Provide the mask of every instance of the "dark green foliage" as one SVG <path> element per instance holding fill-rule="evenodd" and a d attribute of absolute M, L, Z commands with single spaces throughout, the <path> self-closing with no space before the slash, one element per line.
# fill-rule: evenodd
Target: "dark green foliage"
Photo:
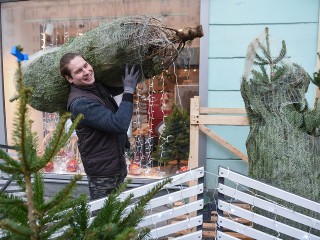
<path fill-rule="evenodd" d="M 305 97 L 311 79 L 308 73 L 300 66 L 285 59 L 285 44 L 283 40 L 278 57 L 274 58 L 271 54 L 271 48 L 268 29 L 265 29 L 265 39 L 257 39 L 249 45 L 247 56 L 247 68 L 241 82 L 241 91 L 250 123 L 250 131 L 246 144 L 249 161 L 249 176 L 271 185 L 309 199 L 320 202 L 320 136 L 319 132 L 320 122 L 320 110 L 318 100 L 316 100 L 314 108 L 310 110 Z M 301 213 L 320 219 L 319 214 L 307 211 L 298 206 L 281 202 L 277 200 L 279 204 Z M 290 226 L 310 231 L 300 224 L 296 223 Z M 281 222 L 292 224 L 289 220 L 277 217 Z M 291 239 L 281 235 L 281 239 Z M 314 233 L 320 235 L 319 230 Z M 270 199 L 270 195 L 265 197 Z"/>
<path fill-rule="evenodd" d="M 133 195 L 129 195 L 124 199 L 120 201 L 119 196 L 126 188 L 128 181 L 123 184 L 109 195 L 103 206 L 91 224 L 86 220 L 90 216 L 88 206 L 82 202 L 79 206 L 75 208 L 75 215 L 70 220 L 70 227 L 58 239 L 84 240 L 115 239 L 123 240 L 130 239 L 149 239 L 149 229 L 144 228 L 140 229 L 135 228 L 144 216 L 144 208 L 154 195 L 160 191 L 165 184 L 171 182 L 171 179 L 167 179 L 158 184 L 145 195 L 140 198 L 130 210 L 126 210 L 132 202 Z"/>
<path fill-rule="evenodd" d="M 314 72 L 313 77 L 312 79 L 311 77 L 311 81 L 317 86 L 320 87 L 320 71 L 316 72 Z M 319 57 L 319 53 L 317 53 L 318 59 Z"/>
<path fill-rule="evenodd" d="M 185 35 L 174 29 L 168 27 L 161 20 L 145 16 L 131 17 L 121 18 L 108 23 L 104 23 L 67 43 L 59 47 L 45 49 L 34 54 L 22 66 L 23 77 L 25 85 L 32 88 L 32 94 L 28 101 L 29 105 L 40 111 L 65 113 L 66 109 L 67 101 L 69 90 L 69 85 L 65 79 L 59 74 L 59 67 L 60 59 L 65 53 L 72 52 L 82 54 L 93 67 L 95 71 L 95 78 L 103 84 L 107 86 L 122 86 L 122 77 L 126 64 L 139 66 L 142 74 L 146 79 L 161 73 L 173 63 L 180 52 L 184 47 L 186 41 L 204 35 L 199 31 L 190 29 Z"/>
<path fill-rule="evenodd" d="M 190 121 L 189 116 L 184 110 L 180 109 L 176 106 L 174 106 L 172 114 L 166 117 L 164 123 L 165 121 L 165 127 L 163 133 L 161 134 L 160 141 L 158 145 L 157 149 L 153 156 L 157 160 L 161 162 L 165 162 L 175 160 L 187 160 L 189 153 L 189 143 L 190 135 L 189 137 L 190 127 Z"/>

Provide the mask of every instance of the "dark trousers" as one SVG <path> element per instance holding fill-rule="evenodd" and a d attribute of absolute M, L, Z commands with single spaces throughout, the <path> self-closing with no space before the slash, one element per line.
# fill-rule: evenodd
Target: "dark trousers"
<path fill-rule="evenodd" d="M 97 199 L 105 197 L 109 194 L 115 189 L 122 183 L 123 183 L 126 176 L 127 176 L 127 172 L 125 168 L 121 173 L 108 177 L 95 177 L 87 176 L 89 185 L 90 197 L 91 201 Z"/>

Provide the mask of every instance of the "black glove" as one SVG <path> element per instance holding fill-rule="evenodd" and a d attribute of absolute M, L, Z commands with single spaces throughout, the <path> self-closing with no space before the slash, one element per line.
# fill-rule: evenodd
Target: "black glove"
<path fill-rule="evenodd" d="M 138 70 L 135 72 L 134 73 L 135 67 L 135 66 L 132 67 L 129 74 L 129 69 L 128 65 L 126 65 L 125 72 L 125 77 L 121 80 L 123 80 L 124 93 L 129 93 L 133 94 L 136 88 L 137 83 L 140 76 L 140 70 Z"/>

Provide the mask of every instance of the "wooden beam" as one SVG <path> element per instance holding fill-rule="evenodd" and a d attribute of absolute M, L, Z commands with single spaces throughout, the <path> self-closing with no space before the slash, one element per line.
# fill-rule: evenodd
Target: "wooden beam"
<path fill-rule="evenodd" d="M 196 118 L 191 118 L 190 116 L 190 121 L 195 124 L 197 124 L 195 123 L 207 125 L 205 124 L 214 125 L 223 125 L 242 126 L 247 126 L 249 125 L 249 121 L 247 117 L 248 116 L 237 116 L 217 115 L 213 115 L 215 116 L 209 115 L 201 115 Z"/>
<path fill-rule="evenodd" d="M 215 108 L 201 107 L 200 110 L 200 114 L 246 114 L 246 110 L 243 108 Z"/>
<path fill-rule="evenodd" d="M 224 147 L 237 156 L 241 159 L 247 162 L 248 162 L 248 156 L 236 148 L 212 131 L 207 127 L 201 124 L 199 125 L 199 129 L 215 141 Z"/>
<path fill-rule="evenodd" d="M 190 99 L 190 134 L 189 151 L 188 168 L 191 169 L 198 167 L 199 163 L 199 133 L 200 133 L 198 124 L 193 124 L 191 123 L 191 119 L 196 119 L 199 117 L 200 111 L 200 97 L 198 96 L 194 96 L 196 97 Z M 198 184 L 198 179 L 191 181 L 188 182 L 189 188 Z M 195 196 L 189 197 L 189 202 L 192 202 L 197 201 L 197 195 Z M 197 212 L 193 212 L 188 215 L 191 217 L 195 217 L 197 214 Z M 196 232 L 196 228 L 192 228 L 191 232 Z"/>
<path fill-rule="evenodd" d="M 189 153 L 188 168 L 191 169 L 198 167 L 199 163 L 199 158 L 198 152 L 199 146 L 199 127 L 198 122 L 194 124 L 194 121 L 191 121 L 191 119 L 198 119 L 199 117 L 200 103 L 200 98 L 199 96 L 195 96 L 195 97 L 190 99 L 190 143 Z"/>

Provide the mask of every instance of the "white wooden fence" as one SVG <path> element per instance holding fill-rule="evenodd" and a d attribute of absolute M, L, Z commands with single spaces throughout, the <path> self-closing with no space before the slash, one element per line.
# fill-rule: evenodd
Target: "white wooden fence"
<path fill-rule="evenodd" d="M 271 186 L 225 168 L 219 167 L 219 181 L 218 190 L 219 194 L 218 205 L 218 222 L 217 239 L 239 239 L 234 237 L 230 236 L 223 232 L 223 227 L 255 239 L 282 239 L 275 236 L 273 236 L 249 226 L 244 225 L 234 220 L 232 216 L 236 216 L 245 219 L 249 221 L 290 237 L 293 239 L 320 240 L 320 236 L 312 235 L 311 229 L 320 230 L 320 219 L 313 218 L 287 208 L 265 198 L 261 196 L 252 194 L 244 189 L 256 190 L 287 202 L 291 203 L 320 214 L 320 203 L 315 202 L 277 188 Z M 270 219 L 266 217 L 240 207 L 232 203 L 232 199 L 249 205 L 252 207 L 259 208 L 274 214 L 304 225 L 310 230 L 304 231 L 277 221 L 276 218 Z M 235 187 L 231 187 L 224 184 L 225 179 L 230 180 L 235 183 Z M 225 200 L 227 195 L 231 200 Z M 240 189 L 239 185 L 245 187 Z"/>
<path fill-rule="evenodd" d="M 167 237 L 180 231 L 187 233 L 174 238 L 184 240 L 188 239 L 193 240 L 198 239 L 202 239 L 202 224 L 203 222 L 202 211 L 204 203 L 202 195 L 204 188 L 203 182 L 204 172 L 204 167 L 199 168 L 195 169 L 172 176 L 172 182 L 164 187 L 164 194 L 160 194 L 161 196 L 156 197 L 151 200 L 146 208 L 147 214 L 140 223 L 138 227 L 148 227 L 152 229 L 150 234 L 153 239 L 160 239 L 164 237 Z M 130 194 L 134 194 L 134 200 L 144 195 L 158 183 L 162 180 L 155 182 L 123 192 L 118 198 L 123 199 Z M 90 202 L 90 211 L 94 211 L 100 209 L 103 205 L 105 199 L 101 199 Z M 183 204 L 177 207 L 173 207 L 175 202 L 182 202 Z M 180 221 L 174 220 L 180 216 L 184 216 L 186 218 Z"/>

